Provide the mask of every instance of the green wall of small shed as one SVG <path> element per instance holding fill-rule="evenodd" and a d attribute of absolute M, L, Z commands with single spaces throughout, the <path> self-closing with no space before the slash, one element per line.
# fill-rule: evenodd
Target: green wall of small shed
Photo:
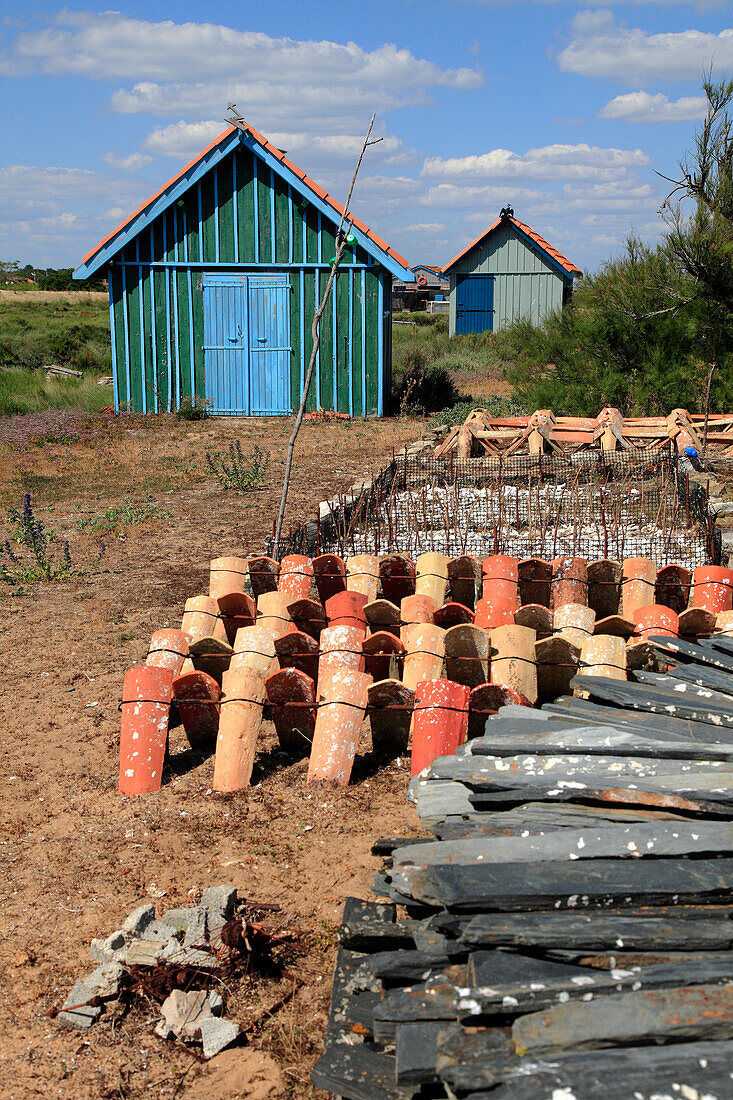
<path fill-rule="evenodd" d="M 291 343 L 290 384 L 292 408 L 297 408 L 312 345 L 311 328 L 313 314 L 330 272 L 328 261 L 334 254 L 336 225 L 298 195 L 248 149 L 241 146 L 220 161 L 174 205 L 147 225 L 115 258 L 108 270 L 118 407 L 135 411 L 165 411 L 178 408 L 182 402 L 205 399 L 203 271 L 255 273 L 271 270 L 289 274 Z M 383 288 L 383 310 L 390 309 L 391 275 L 357 244 L 344 253 L 329 305 L 320 324 L 321 343 L 318 366 L 311 388 L 308 407 L 348 412 L 351 406 L 354 416 L 377 414 L 380 371 L 386 382 L 389 372 L 387 340 L 380 363 L 378 330 L 383 320 L 379 308 L 380 281 Z M 337 401 L 334 405 L 334 357 Z"/>

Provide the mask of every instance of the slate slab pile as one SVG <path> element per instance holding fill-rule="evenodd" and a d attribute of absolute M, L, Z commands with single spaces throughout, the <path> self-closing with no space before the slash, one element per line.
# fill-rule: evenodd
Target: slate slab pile
<path fill-rule="evenodd" d="M 434 762 L 413 784 L 412 795 L 429 836 L 379 840 L 372 849 L 385 860 L 374 887 L 380 903 L 349 899 L 344 912 L 325 1052 L 312 1074 L 315 1085 L 349 1100 L 456 1097 L 465 1100 L 589 1100 L 611 1097 L 724 1099 L 733 1092 L 733 641 L 720 635 L 694 645 L 667 638 L 651 639 L 665 673 L 623 681 L 583 678 L 584 698 L 566 696 L 537 710 L 506 706 L 487 720 L 484 734 Z"/>

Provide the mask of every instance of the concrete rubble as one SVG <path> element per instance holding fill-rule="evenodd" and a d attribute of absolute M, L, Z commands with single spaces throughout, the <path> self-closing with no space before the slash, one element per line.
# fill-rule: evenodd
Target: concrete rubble
<path fill-rule="evenodd" d="M 157 917 L 153 904 L 144 904 L 133 910 L 118 929 L 105 937 L 94 939 L 89 947 L 92 960 L 100 964 L 91 974 L 75 983 L 56 1018 L 61 1025 L 85 1031 L 101 1017 L 106 1007 L 117 1002 L 126 985 L 130 984 L 130 968 L 171 964 L 215 975 L 223 965 L 217 949 L 222 947 L 221 935 L 225 925 L 237 916 L 237 889 L 224 885 L 204 889 L 199 905 L 183 908 L 173 908 Z M 223 1017 L 224 1001 L 216 990 L 175 988 L 161 1005 L 162 1017 L 155 1030 L 161 1038 L 202 1044 L 204 1057 L 210 1058 L 235 1042 L 241 1034 L 239 1024 Z"/>

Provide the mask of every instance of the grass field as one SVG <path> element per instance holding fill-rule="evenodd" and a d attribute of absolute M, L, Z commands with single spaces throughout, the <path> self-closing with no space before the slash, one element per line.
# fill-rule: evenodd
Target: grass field
<path fill-rule="evenodd" d="M 0 417 L 72 406 L 93 412 L 112 403 L 112 387 L 97 385 L 98 377 L 112 374 L 111 352 L 109 341 L 109 314 L 106 295 L 80 295 L 18 292 L 3 294 L 0 300 Z M 83 371 L 82 379 L 47 379 L 42 368 L 52 364 Z"/>

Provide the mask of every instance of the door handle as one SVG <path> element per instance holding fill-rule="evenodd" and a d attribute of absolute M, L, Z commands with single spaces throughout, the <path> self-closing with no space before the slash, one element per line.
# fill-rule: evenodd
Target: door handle
<path fill-rule="evenodd" d="M 259 343 L 265 343 L 267 339 L 266 337 L 258 337 L 257 339 Z"/>

